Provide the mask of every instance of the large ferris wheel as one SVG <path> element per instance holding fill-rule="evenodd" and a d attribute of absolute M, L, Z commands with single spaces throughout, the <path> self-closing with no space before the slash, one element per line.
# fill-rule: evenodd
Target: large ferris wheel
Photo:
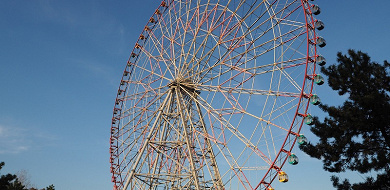
<path fill-rule="evenodd" d="M 321 12 L 319 7 L 306 0 L 167 0 L 161 2 L 140 34 L 124 70 L 115 102 L 112 121 L 110 143 L 110 158 L 112 178 L 115 189 L 272 189 L 272 182 L 276 179 L 282 182 L 288 182 L 287 173 L 281 169 L 286 162 L 294 165 L 298 163 L 298 157 L 291 152 L 295 143 L 306 144 L 306 137 L 300 133 L 302 126 L 312 124 L 312 116 L 307 112 L 310 104 L 319 104 L 319 97 L 312 92 L 314 84 L 323 84 L 323 78 L 315 72 L 319 65 L 325 64 L 325 58 L 317 54 L 317 47 L 325 46 L 325 40 L 317 35 L 316 31 L 324 28 L 323 23 L 313 17 Z"/>

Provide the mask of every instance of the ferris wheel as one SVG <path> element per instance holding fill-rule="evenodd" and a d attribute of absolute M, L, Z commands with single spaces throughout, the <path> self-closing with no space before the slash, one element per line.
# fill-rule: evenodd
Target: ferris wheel
<path fill-rule="evenodd" d="M 326 45 L 326 41 L 315 33 L 324 28 L 324 24 L 313 16 L 320 14 L 320 8 L 307 0 L 167 0 L 160 3 L 140 34 L 124 70 L 115 102 L 112 121 L 110 143 L 110 157 L 112 180 L 115 189 L 261 189 L 273 190 L 273 181 L 288 182 L 287 172 L 281 169 L 286 162 L 296 166 L 299 158 L 292 151 L 295 144 L 305 144 L 307 140 L 301 132 L 302 126 L 313 124 L 313 119 L 308 110 L 310 104 L 319 105 L 319 97 L 312 93 L 314 85 L 323 83 L 323 78 L 315 72 L 319 66 L 326 64 L 325 58 L 317 53 L 317 48 Z"/>

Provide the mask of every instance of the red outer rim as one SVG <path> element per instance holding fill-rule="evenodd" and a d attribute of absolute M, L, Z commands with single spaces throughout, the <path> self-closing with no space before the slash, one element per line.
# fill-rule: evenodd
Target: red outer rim
<path fill-rule="evenodd" d="M 303 125 L 303 117 L 307 115 L 307 111 L 309 106 L 309 101 L 306 103 L 303 114 L 299 112 L 303 99 L 308 99 L 312 93 L 314 84 L 312 80 L 316 69 L 315 61 L 317 56 L 316 38 L 317 38 L 314 25 L 315 21 L 312 14 L 311 5 L 307 0 L 301 0 L 301 7 L 303 10 L 305 17 L 307 41 L 307 54 L 306 61 L 305 80 L 303 80 L 302 88 L 295 114 L 284 142 L 272 164 L 267 171 L 262 179 L 254 189 L 270 188 L 272 183 L 280 172 L 292 150 L 295 144 Z M 110 168 L 112 175 L 112 180 L 115 190 L 122 186 L 121 181 L 124 179 L 117 179 L 115 172 L 120 169 L 119 166 L 120 164 L 116 157 L 119 153 L 117 149 L 118 145 L 114 140 L 118 138 L 117 135 L 119 128 L 121 109 L 123 103 L 124 95 L 128 87 L 122 82 L 131 75 L 133 68 L 132 64 L 137 60 L 139 51 L 136 47 L 142 45 L 149 35 L 149 31 L 153 29 L 154 24 L 149 20 L 131 52 L 131 55 L 124 70 L 118 90 L 113 110 L 110 140 L 110 162 L 111 166 Z M 151 18 L 158 22 L 160 16 L 167 8 L 165 1 L 162 1 Z M 313 63 L 313 74 L 308 74 L 308 65 Z M 295 123 L 300 123 L 296 133 L 292 131 Z M 305 91 L 306 79 L 311 84 L 307 85 L 310 90 L 306 94 Z M 275 162 L 282 159 L 281 165 L 277 166 Z M 292 142 L 290 148 L 286 147 L 287 142 Z M 311 50 L 314 55 L 310 56 Z M 171 3 L 174 0 L 170 0 Z M 268 181 L 265 179 L 271 179 Z"/>
<path fill-rule="evenodd" d="M 307 111 L 309 106 L 309 100 L 305 106 L 304 113 L 299 113 L 299 109 L 302 99 L 307 99 L 309 94 L 311 96 L 314 84 L 312 79 L 315 74 L 316 65 L 315 60 L 317 56 L 317 51 L 316 42 L 317 38 L 315 29 L 314 24 L 315 21 L 312 14 L 311 8 L 311 4 L 306 0 L 301 0 L 302 8 L 305 14 L 306 29 L 307 41 L 307 56 L 306 61 L 305 80 L 303 81 L 302 88 L 299 101 L 296 112 L 291 125 L 288 133 L 282 146 L 273 163 L 268 170 L 261 181 L 254 189 L 261 189 L 261 185 L 265 188 L 271 188 L 272 183 L 278 175 L 282 168 L 286 162 L 288 157 L 292 152 L 291 152 L 295 144 L 303 125 L 303 119 L 299 119 L 307 115 Z M 300 124 L 299 125 L 298 133 L 293 132 L 292 130 L 297 119 Z M 304 93 L 306 81 L 307 80 L 311 83 L 309 87 L 310 89 L 308 94 Z M 293 139 L 291 145 L 291 146 L 288 150 L 284 149 L 288 140 L 292 136 Z M 307 74 L 309 64 L 313 64 L 313 74 L 311 75 Z M 283 160 L 281 166 L 276 166 L 275 164 L 278 159 Z M 314 56 L 310 56 L 310 50 L 314 50 Z M 267 176 L 271 179 L 268 183 L 266 180 Z"/>
<path fill-rule="evenodd" d="M 119 117 L 121 114 L 121 108 L 123 104 L 124 95 L 127 89 L 127 85 L 124 85 L 125 78 L 129 78 L 133 70 L 133 66 L 132 63 L 137 60 L 139 51 L 141 50 L 137 50 L 137 46 L 141 44 L 148 38 L 150 29 L 153 29 L 154 24 L 152 23 L 150 19 L 145 26 L 143 30 L 134 47 L 131 52 L 131 55 L 124 70 L 118 90 L 114 106 L 113 113 L 111 128 L 110 143 L 110 150 L 109 148 L 110 156 L 110 163 L 111 165 L 110 170 L 112 174 L 111 180 L 114 184 L 114 190 L 115 190 L 122 186 L 121 179 L 118 180 L 114 173 L 121 168 L 119 168 L 119 164 L 120 166 L 119 160 L 116 160 L 116 155 L 118 155 L 118 150 L 115 149 L 118 147 L 117 141 L 115 144 L 114 139 L 119 138 L 116 136 L 119 129 L 120 118 Z M 165 11 L 167 7 L 165 1 L 162 1 L 154 13 L 151 18 L 152 18 L 156 21 L 158 21 L 160 15 Z"/>

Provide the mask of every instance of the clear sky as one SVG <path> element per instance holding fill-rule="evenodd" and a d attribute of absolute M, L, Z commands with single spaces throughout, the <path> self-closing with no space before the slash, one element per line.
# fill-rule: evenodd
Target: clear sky
<path fill-rule="evenodd" d="M 156 0 L 99 1 L 91 0 L 76 1 L 38 0 L 25 1 L 15 0 L 11 1 L 3 0 L 0 3 L 0 161 L 7 163 L 1 173 L 14 173 L 20 170 L 27 170 L 31 177 L 31 182 L 40 188 L 53 184 L 60 190 L 102 189 L 112 189 L 109 168 L 109 143 L 111 116 L 118 85 L 127 60 L 138 36 L 160 1 Z M 326 28 L 319 33 L 327 40 L 327 47 L 320 49 L 320 53 L 326 57 L 329 63 L 335 63 L 337 51 L 345 52 L 350 48 L 367 51 L 374 61 L 390 60 L 389 43 L 390 18 L 388 12 L 390 1 L 386 0 L 369 1 L 365 0 L 317 0 L 313 1 L 321 6 L 322 13 L 316 17 L 324 21 Z M 290 182 L 282 185 L 278 189 L 316 189 L 323 190 L 331 188 L 330 175 L 322 170 L 321 162 L 310 158 L 299 151 L 296 146 L 297 153 L 300 158 L 300 164 L 296 166 L 287 166 L 290 171 Z M 334 105 L 344 100 L 324 85 L 316 89 L 323 102 Z M 311 141 L 316 140 L 306 127 L 305 133 Z M 320 111 L 313 108 L 313 112 L 321 115 Z M 351 174 L 355 179 L 360 177 L 356 174 Z"/>

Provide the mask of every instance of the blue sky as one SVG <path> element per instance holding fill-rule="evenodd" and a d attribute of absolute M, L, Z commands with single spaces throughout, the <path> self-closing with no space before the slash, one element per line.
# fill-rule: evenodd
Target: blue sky
<path fill-rule="evenodd" d="M 51 1 L 47 0 L 33 1 L 0 1 L 0 161 L 7 163 L 1 174 L 26 170 L 31 176 L 32 183 L 41 188 L 53 184 L 60 190 L 97 189 L 112 189 L 109 170 L 109 141 L 111 116 L 117 89 L 123 69 L 140 32 L 148 19 L 160 2 L 156 0 L 106 1 Z M 324 21 L 326 28 L 319 33 L 327 40 L 327 46 L 319 50 L 327 59 L 328 63 L 335 63 L 337 51 L 345 52 L 350 48 L 361 50 L 368 53 L 376 61 L 390 60 L 389 48 L 390 40 L 388 33 L 390 26 L 390 19 L 387 14 L 390 1 L 386 0 L 369 1 L 365 0 L 334 0 L 322 1 L 313 1 L 321 6 L 322 13 L 316 17 Z M 299 151 L 300 165 L 287 167 L 291 171 L 289 183 L 278 189 L 331 189 L 330 174 L 323 172 L 321 162 L 310 158 Z M 316 89 L 323 102 L 330 104 L 340 104 L 344 99 L 324 85 Z M 314 142 L 315 138 L 306 130 L 307 136 Z M 313 112 L 321 115 L 320 111 L 313 108 Z M 359 175 L 351 174 L 353 178 L 360 179 Z"/>

